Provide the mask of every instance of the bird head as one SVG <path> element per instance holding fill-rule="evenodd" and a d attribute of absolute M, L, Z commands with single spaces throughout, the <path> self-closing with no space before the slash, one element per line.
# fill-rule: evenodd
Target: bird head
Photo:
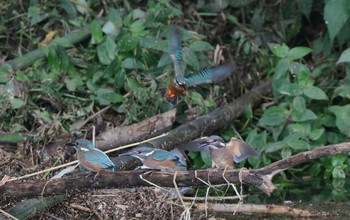
<path fill-rule="evenodd" d="M 79 139 L 74 142 L 66 144 L 68 146 L 73 146 L 78 152 L 83 151 L 88 151 L 94 149 L 94 147 L 91 141 L 84 139 Z"/>

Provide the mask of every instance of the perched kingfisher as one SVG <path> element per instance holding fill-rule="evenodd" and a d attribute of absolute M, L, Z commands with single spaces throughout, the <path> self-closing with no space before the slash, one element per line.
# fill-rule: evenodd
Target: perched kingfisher
<path fill-rule="evenodd" d="M 166 100 L 175 103 L 177 95 L 183 95 L 187 92 L 188 88 L 203 84 L 217 83 L 223 80 L 228 77 L 233 73 L 236 68 L 235 63 L 227 63 L 211 69 L 204 69 L 198 72 L 194 73 L 190 76 L 185 78 L 184 74 L 183 57 L 181 45 L 182 37 L 180 29 L 177 27 L 173 27 L 169 38 L 171 47 L 171 53 L 170 55 L 174 63 L 175 77 L 174 79 L 170 81 L 165 93 Z"/>
<path fill-rule="evenodd" d="M 121 156 L 131 156 L 136 158 L 140 160 L 144 164 L 138 168 L 143 169 L 156 169 L 169 172 L 182 171 L 186 170 L 186 163 L 183 158 L 180 157 L 168 151 L 159 149 L 152 148 L 150 147 L 141 146 L 136 148 L 129 152 L 118 155 Z"/>
<path fill-rule="evenodd" d="M 246 159 L 250 156 L 259 156 L 259 153 L 248 144 L 243 141 L 237 139 L 233 137 L 231 139 L 228 143 L 225 143 L 223 139 L 218 136 L 214 135 L 204 139 L 199 145 L 199 148 L 208 147 L 212 160 L 212 167 L 221 168 L 234 168 L 233 162 L 238 163 Z"/>
<path fill-rule="evenodd" d="M 94 147 L 92 143 L 88 140 L 84 139 L 79 139 L 72 143 L 69 143 L 65 145 L 72 146 L 76 149 L 77 153 L 77 157 L 81 165 L 88 170 L 98 173 L 103 172 L 114 172 L 115 170 L 115 165 L 105 153 L 98 149 Z"/>

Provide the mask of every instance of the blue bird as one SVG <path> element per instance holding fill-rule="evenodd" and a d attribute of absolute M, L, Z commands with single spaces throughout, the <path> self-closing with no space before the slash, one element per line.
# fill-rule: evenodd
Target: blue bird
<path fill-rule="evenodd" d="M 114 172 L 116 167 L 115 166 L 115 165 L 105 153 L 98 149 L 94 147 L 92 143 L 88 140 L 84 139 L 80 139 L 72 143 L 67 144 L 68 146 L 72 146 L 76 149 L 77 153 L 77 157 L 79 162 L 82 166 L 88 170 L 98 173 L 103 172 Z"/>
<path fill-rule="evenodd" d="M 152 148 L 150 147 L 141 146 L 134 149 L 129 152 L 118 155 L 121 156 L 131 156 L 136 158 L 140 160 L 144 164 L 139 168 L 144 169 L 157 169 L 159 170 L 173 172 L 178 171 L 182 171 L 187 170 L 186 165 L 186 163 L 183 158 L 181 158 L 178 156 L 168 151 L 159 149 Z"/>
<path fill-rule="evenodd" d="M 171 53 L 170 55 L 174 64 L 175 78 L 171 80 L 165 92 L 165 96 L 166 100 L 175 103 L 177 96 L 186 94 L 188 88 L 203 84 L 217 83 L 223 80 L 228 77 L 233 73 L 236 68 L 235 63 L 227 63 L 211 69 L 204 69 L 198 72 L 192 74 L 188 77 L 183 76 L 185 75 L 183 61 L 183 57 L 181 45 L 182 37 L 180 29 L 177 27 L 172 27 L 169 38 L 171 47 Z"/>

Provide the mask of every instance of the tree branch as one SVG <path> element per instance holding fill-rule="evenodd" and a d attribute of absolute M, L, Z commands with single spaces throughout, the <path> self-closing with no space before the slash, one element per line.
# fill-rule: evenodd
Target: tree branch
<path fill-rule="evenodd" d="M 85 175 L 73 176 L 49 181 L 41 180 L 36 180 L 24 182 L 9 182 L 0 187 L 0 193 L 4 198 L 9 197 L 29 197 L 38 196 L 42 194 L 46 196 L 56 194 L 61 194 L 70 191 L 78 191 L 90 189 L 127 187 L 144 186 L 148 185 L 140 176 L 142 173 L 143 178 L 162 187 L 174 187 L 173 182 L 174 173 L 155 171 L 145 173 L 145 171 L 141 170 L 139 171 L 119 171 L 115 173 L 107 174 L 100 174 L 94 181 L 93 177 L 85 178 Z M 223 172 L 227 180 L 234 184 L 243 183 L 256 187 L 269 196 L 276 188 L 272 182 L 273 176 L 282 171 L 291 167 L 323 157 L 332 155 L 350 153 L 350 142 L 340 144 L 336 144 L 318 148 L 289 157 L 259 169 L 254 169 L 250 170 L 246 169 L 233 169 L 224 171 L 216 169 L 192 171 L 186 171 L 178 172 L 176 180 L 178 186 L 201 186 L 205 184 L 196 178 L 196 173 L 199 178 L 214 185 L 223 184 L 227 182 L 222 178 Z"/>

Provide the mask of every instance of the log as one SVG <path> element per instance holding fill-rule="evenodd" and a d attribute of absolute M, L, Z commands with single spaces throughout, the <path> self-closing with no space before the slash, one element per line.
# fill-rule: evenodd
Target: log
<path fill-rule="evenodd" d="M 205 184 L 195 177 L 197 172 L 197 177 L 214 185 L 219 184 L 225 184 L 226 182 L 223 177 L 223 173 L 228 181 L 234 184 L 244 183 L 256 187 L 269 196 L 276 188 L 272 182 L 272 178 L 278 173 L 286 169 L 323 157 L 332 155 L 350 153 L 350 142 L 336 144 L 318 148 L 291 156 L 264 167 L 257 169 L 234 169 L 226 170 L 212 169 L 193 171 L 183 171 L 175 173 L 156 171 L 148 172 L 143 170 L 135 171 L 120 171 L 108 174 L 100 174 L 95 180 L 93 176 L 88 178 L 84 175 L 74 176 L 51 180 L 32 180 L 24 182 L 8 182 L 0 187 L 0 195 L 3 195 L 3 198 L 11 198 L 34 197 L 41 195 L 43 192 L 43 196 L 67 193 L 78 192 L 91 189 L 146 186 L 150 185 L 140 177 L 141 173 L 143 178 L 162 187 L 174 187 L 173 179 L 176 174 L 176 182 L 179 187 L 184 186 L 201 186 Z"/>

